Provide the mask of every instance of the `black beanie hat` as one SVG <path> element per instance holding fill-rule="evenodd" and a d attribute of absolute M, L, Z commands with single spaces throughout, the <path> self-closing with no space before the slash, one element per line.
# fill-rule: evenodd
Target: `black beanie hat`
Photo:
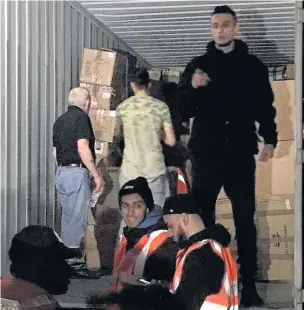
<path fill-rule="evenodd" d="M 154 202 L 152 193 L 148 185 L 147 179 L 143 177 L 139 177 L 137 178 L 129 181 L 125 183 L 122 187 L 119 192 L 119 207 L 121 207 L 121 203 L 122 197 L 128 195 L 133 194 L 137 194 L 141 196 L 145 203 L 149 211 L 153 210 L 154 206 Z"/>
<path fill-rule="evenodd" d="M 171 214 L 180 214 L 184 213 L 189 214 L 200 214 L 200 206 L 197 200 L 190 194 L 178 194 L 175 196 L 166 198 L 163 209 L 163 213 L 164 215 Z"/>

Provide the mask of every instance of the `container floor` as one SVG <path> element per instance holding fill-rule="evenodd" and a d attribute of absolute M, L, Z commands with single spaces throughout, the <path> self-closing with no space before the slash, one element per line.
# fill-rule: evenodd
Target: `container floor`
<path fill-rule="evenodd" d="M 104 293 L 108 290 L 110 282 L 110 277 L 103 277 L 98 280 L 72 280 L 70 285 L 69 290 L 65 295 L 57 296 L 57 299 L 63 308 L 86 308 L 86 298 L 91 295 L 95 293 L 101 294 Z M 270 283 L 257 283 L 257 287 L 259 292 L 261 296 L 265 302 L 265 306 L 258 309 L 293 309 L 292 283 L 280 283 L 272 282 Z"/>

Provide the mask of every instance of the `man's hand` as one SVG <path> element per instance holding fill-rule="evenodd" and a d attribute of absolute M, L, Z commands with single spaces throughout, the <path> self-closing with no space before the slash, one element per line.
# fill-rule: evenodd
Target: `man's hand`
<path fill-rule="evenodd" d="M 151 279 L 151 284 L 153 285 L 157 285 L 163 287 L 164 289 L 168 289 L 170 285 L 170 283 L 166 281 L 161 280 L 157 280 L 153 279 L 152 281 Z"/>
<path fill-rule="evenodd" d="M 274 156 L 274 146 L 270 144 L 265 144 L 259 156 L 259 161 L 263 162 L 267 162 L 268 160 Z"/>
<path fill-rule="evenodd" d="M 196 89 L 199 87 L 204 86 L 206 86 L 210 80 L 210 79 L 207 74 L 202 71 L 197 69 L 193 75 L 192 78 L 192 87 Z"/>
<path fill-rule="evenodd" d="M 100 191 L 104 186 L 105 184 L 103 179 L 102 176 L 101 177 L 98 173 L 95 177 L 94 175 L 95 189 L 96 191 Z"/>

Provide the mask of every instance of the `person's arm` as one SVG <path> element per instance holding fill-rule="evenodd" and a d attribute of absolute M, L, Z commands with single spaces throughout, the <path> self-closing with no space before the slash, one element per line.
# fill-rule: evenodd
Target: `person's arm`
<path fill-rule="evenodd" d="M 57 139 L 58 140 L 56 132 L 55 123 L 53 127 L 53 150 L 52 154 L 55 160 L 56 164 L 58 164 L 57 161 L 57 153 L 56 148 L 58 143 Z"/>
<path fill-rule="evenodd" d="M 122 130 L 123 126 L 121 117 L 119 108 L 117 108 L 116 113 L 116 121 L 114 133 L 114 137 L 116 138 L 120 138 L 122 135 Z"/>
<path fill-rule="evenodd" d="M 198 58 L 194 58 L 193 60 L 189 62 L 181 76 L 181 81 L 176 91 L 175 97 L 175 101 L 177 105 L 178 109 L 183 117 L 183 121 L 187 121 L 191 118 L 195 117 L 197 113 L 198 106 L 204 95 L 205 90 L 204 87 L 198 87 L 194 88 L 192 82 L 195 71 L 198 67 Z"/>
<path fill-rule="evenodd" d="M 275 148 L 277 144 L 277 126 L 275 120 L 276 114 L 276 110 L 273 104 L 274 102 L 274 96 L 271 85 L 269 80 L 268 69 L 261 61 L 257 60 L 256 65 L 256 73 L 254 81 L 255 87 L 255 92 L 258 96 L 256 102 L 256 120 L 259 124 L 259 135 L 262 136 L 266 145 L 273 145 Z"/>
<path fill-rule="evenodd" d="M 209 245 L 206 245 L 202 248 L 194 251 L 189 254 L 185 261 L 183 273 L 181 281 L 175 294 L 177 301 L 182 305 L 184 309 L 199 310 L 205 299 L 208 295 L 218 293 L 221 287 L 225 269 L 223 260 L 213 251 Z"/>
<path fill-rule="evenodd" d="M 171 116 L 168 106 L 164 103 L 162 103 L 162 105 L 160 108 L 160 114 L 162 118 L 163 128 L 165 134 L 164 141 L 168 146 L 174 146 L 176 142 L 176 139 L 173 127 Z"/>
<path fill-rule="evenodd" d="M 96 185 L 96 190 L 100 190 L 103 185 L 103 181 L 95 165 L 95 161 L 89 146 L 89 140 L 91 136 L 91 128 L 87 118 L 82 117 L 78 120 L 77 124 L 76 133 L 77 146 L 78 152 L 83 163 L 87 168 L 93 177 Z"/>
<path fill-rule="evenodd" d="M 176 257 L 178 251 L 178 247 L 177 243 L 172 240 L 171 238 L 167 238 L 167 240 L 148 258 L 146 262 L 143 276 L 149 281 L 154 280 L 162 280 L 166 281 L 171 282 L 174 274 Z"/>
<path fill-rule="evenodd" d="M 52 153 L 55 160 L 56 166 L 58 165 L 57 160 L 57 158 L 56 147 L 53 147 L 53 153 Z"/>

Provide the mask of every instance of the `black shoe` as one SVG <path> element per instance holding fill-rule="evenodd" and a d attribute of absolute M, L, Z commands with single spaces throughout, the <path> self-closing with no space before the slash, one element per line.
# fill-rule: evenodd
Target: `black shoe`
<path fill-rule="evenodd" d="M 95 280 L 100 279 L 101 275 L 102 277 L 102 273 L 99 269 L 95 270 L 91 270 L 87 268 L 86 269 L 86 266 L 82 268 L 78 268 L 73 270 L 73 274 L 71 278 L 74 279 L 90 279 Z"/>
<path fill-rule="evenodd" d="M 243 282 L 243 287 L 242 287 L 240 304 L 245 307 L 260 307 L 264 305 L 264 302 L 260 296 L 258 295 L 255 283 L 254 281 L 249 281 L 251 282 Z"/>
<path fill-rule="evenodd" d="M 100 270 L 100 271 L 103 277 L 104 276 L 108 276 L 112 274 L 112 268 L 102 267 Z"/>

